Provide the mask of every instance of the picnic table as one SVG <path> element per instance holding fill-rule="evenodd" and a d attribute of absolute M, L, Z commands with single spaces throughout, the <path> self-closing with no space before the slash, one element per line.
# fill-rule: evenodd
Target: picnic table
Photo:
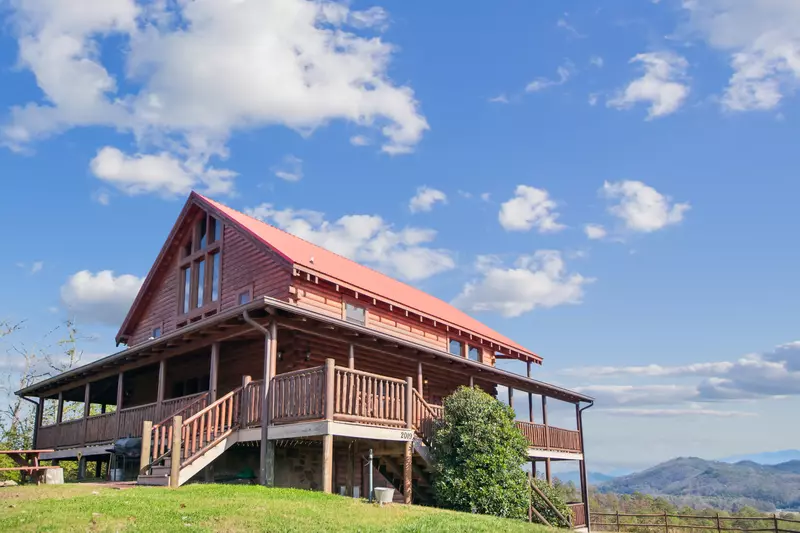
<path fill-rule="evenodd" d="M 47 453 L 55 451 L 51 449 L 41 449 L 39 450 L 0 450 L 0 455 L 5 455 L 12 459 L 18 466 L 12 467 L 0 468 L 0 472 L 7 471 L 19 471 L 23 477 L 26 475 L 36 478 L 37 485 L 42 481 L 43 475 L 47 469 L 60 467 L 54 466 L 43 466 L 39 464 L 39 458 L 42 453 Z"/>

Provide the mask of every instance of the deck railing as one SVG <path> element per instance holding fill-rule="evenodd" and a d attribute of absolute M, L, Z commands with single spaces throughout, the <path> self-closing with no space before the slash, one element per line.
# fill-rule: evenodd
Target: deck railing
<path fill-rule="evenodd" d="M 424 442 L 429 443 L 433 433 L 435 421 L 442 418 L 443 414 L 443 407 L 436 405 L 427 403 L 419 392 L 415 388 L 412 404 L 413 413 L 412 414 L 412 422 L 413 426 L 417 431 Z"/>
<path fill-rule="evenodd" d="M 528 441 L 530 447 L 545 450 L 578 453 L 582 453 L 581 439 L 580 432 L 576 431 L 522 421 L 517 421 L 516 424 Z"/>
<path fill-rule="evenodd" d="M 156 418 L 157 402 L 120 410 L 119 431 L 118 435 L 121 437 L 142 437 L 143 422 L 146 420 L 152 420 Z"/>
<path fill-rule="evenodd" d="M 272 424 L 278 424 L 293 423 L 324 418 L 325 408 L 325 399 L 324 386 L 325 382 L 324 367 L 317 367 L 284 373 L 273 378 L 271 387 L 272 405 Z M 260 408 L 258 413 L 260 418 Z"/>
<path fill-rule="evenodd" d="M 168 400 L 162 403 L 160 411 L 163 413 L 168 413 L 165 418 L 153 426 L 151 432 L 152 445 L 151 452 L 153 460 L 167 453 L 171 445 L 173 434 L 173 427 L 171 423 L 172 417 L 180 415 L 185 419 L 204 409 L 208 404 L 210 397 L 210 392 L 204 392 L 199 394 Z"/>
<path fill-rule="evenodd" d="M 107 442 L 113 440 L 116 436 L 117 429 L 116 422 L 116 413 L 112 412 L 91 416 L 86 420 L 85 433 L 85 443 L 90 443 Z"/>
<path fill-rule="evenodd" d="M 249 381 L 243 389 L 240 414 L 241 418 L 241 427 L 250 427 L 260 425 L 262 410 L 262 400 L 264 380 Z"/>
<path fill-rule="evenodd" d="M 218 399 L 213 403 L 197 413 L 183 421 L 181 429 L 181 467 L 185 467 L 206 450 L 214 445 L 231 432 L 235 428 L 239 426 L 240 418 L 239 412 L 243 387 L 240 386 Z"/>
<path fill-rule="evenodd" d="M 572 524 L 574 528 L 585 527 L 586 525 L 586 508 L 585 504 L 581 502 L 575 503 L 568 503 L 568 505 L 572 511 Z"/>
<path fill-rule="evenodd" d="M 724 533 L 730 532 L 743 533 L 800 533 L 800 520 L 776 514 L 765 514 L 761 516 L 725 516 L 718 514 L 690 514 L 646 513 L 634 514 L 626 513 L 590 512 L 591 527 L 593 530 L 632 533 L 693 533 L 697 531 Z"/>
<path fill-rule="evenodd" d="M 61 426 L 56 424 L 44 426 L 39 427 L 37 435 L 37 439 L 35 444 L 36 448 L 43 449 L 50 449 L 60 445 L 60 440 Z"/>
<path fill-rule="evenodd" d="M 393 427 L 404 427 L 406 423 L 406 381 L 356 370 L 345 367 L 334 367 L 334 392 L 333 418 L 336 420 Z"/>

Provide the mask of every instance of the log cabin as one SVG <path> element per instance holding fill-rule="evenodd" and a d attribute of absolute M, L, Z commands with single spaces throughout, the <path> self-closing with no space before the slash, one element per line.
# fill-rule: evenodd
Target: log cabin
<path fill-rule="evenodd" d="M 141 439 L 138 480 L 142 484 L 179 486 L 193 479 L 215 480 L 248 469 L 264 485 L 315 489 L 357 497 L 368 493 L 367 477 L 379 486 L 395 487 L 405 503 L 431 501 L 428 445 L 433 421 L 442 415 L 442 399 L 460 386 L 475 386 L 510 403 L 526 401 L 527 405 L 516 405 L 518 427 L 529 443 L 529 456 L 533 469 L 543 463 L 547 480 L 551 479 L 551 461 L 576 461 L 582 478 L 582 502 L 573 503 L 576 527 L 588 523 L 582 411 L 593 404 L 591 397 L 531 378 L 533 367 L 543 364 L 540 356 L 439 299 L 194 192 L 181 211 L 115 338 L 122 351 L 50 378 L 17 392 L 20 396 L 38 399 L 35 447 L 56 450 L 42 457 L 51 460 L 79 460 L 81 476 L 87 461 L 108 461 L 115 441 L 126 438 Z M 572 430 L 548 422 L 548 399 L 567 405 L 575 419 Z M 497 361 L 512 359 L 527 364 L 526 376 L 498 368 Z M 64 420 L 64 402 L 81 402 L 82 416 Z M 45 401 L 56 405 L 53 420 L 44 420 Z"/>

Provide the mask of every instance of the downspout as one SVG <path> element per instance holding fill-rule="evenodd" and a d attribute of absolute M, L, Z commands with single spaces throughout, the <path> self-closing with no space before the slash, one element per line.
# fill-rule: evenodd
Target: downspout
<path fill-rule="evenodd" d="M 242 317 L 244 321 L 265 335 L 264 375 L 261 399 L 261 436 L 260 459 L 260 480 L 263 485 L 270 486 L 274 485 L 274 468 L 268 467 L 268 462 L 274 462 L 274 455 L 269 458 L 268 449 L 269 440 L 268 437 L 268 422 L 270 418 L 269 393 L 272 375 L 271 376 L 272 362 L 272 344 L 276 339 L 276 327 L 274 321 L 270 322 L 269 330 L 251 318 L 247 310 L 244 310 Z"/>
<path fill-rule="evenodd" d="M 24 396 L 20 396 L 21 399 L 29 402 L 34 405 L 36 410 L 34 427 L 32 439 L 32 447 L 35 448 L 37 447 L 37 443 L 39 427 L 40 421 L 38 413 L 40 407 L 40 403 L 32 400 Z M 44 402 L 43 398 L 39 401 Z M 44 408 L 42 403 L 41 408 Z"/>
<path fill-rule="evenodd" d="M 579 424 L 582 453 L 583 457 L 582 464 L 582 497 L 585 509 L 585 515 L 586 527 L 590 532 L 590 513 L 589 502 L 588 479 L 588 475 L 586 467 L 585 447 L 582 417 L 584 411 L 590 408 L 594 405 L 594 400 L 590 400 L 587 406 L 578 409 L 579 419 Z"/>

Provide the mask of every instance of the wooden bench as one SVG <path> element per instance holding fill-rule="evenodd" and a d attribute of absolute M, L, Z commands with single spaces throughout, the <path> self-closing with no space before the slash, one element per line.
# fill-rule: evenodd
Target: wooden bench
<path fill-rule="evenodd" d="M 61 467 L 55 466 L 43 466 L 39 464 L 39 458 L 40 454 L 55 451 L 50 449 L 45 449 L 41 450 L 0 450 L 0 455 L 5 455 L 12 459 L 18 466 L 16 467 L 10 467 L 0 468 L 0 472 L 7 471 L 19 471 L 23 476 L 23 481 L 25 475 L 36 478 L 37 486 L 43 481 L 44 474 L 48 469 Z"/>

